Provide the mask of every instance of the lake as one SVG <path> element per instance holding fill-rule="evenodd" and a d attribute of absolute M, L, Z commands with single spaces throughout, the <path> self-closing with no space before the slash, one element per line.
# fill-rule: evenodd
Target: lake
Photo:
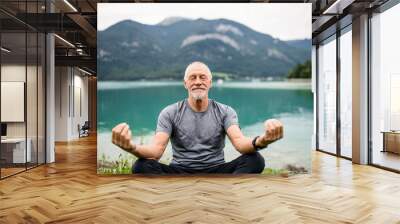
<path fill-rule="evenodd" d="M 284 125 L 284 138 L 272 144 L 260 152 L 266 160 L 266 168 L 280 169 L 288 165 L 301 166 L 309 170 L 311 165 L 311 142 L 313 130 L 313 96 L 310 83 L 276 82 L 227 82 L 220 84 L 214 83 L 209 93 L 210 98 L 222 103 L 229 105 L 236 110 L 242 132 L 247 136 L 252 137 L 263 134 L 263 121 L 272 118 L 279 119 Z M 111 130 L 117 123 L 127 122 L 133 131 L 135 143 L 146 143 L 150 142 L 155 130 L 159 112 L 166 106 L 186 98 L 188 93 L 181 82 L 126 82 L 98 81 L 98 160 L 112 162 L 124 158 L 131 164 L 136 159 L 111 143 Z M 225 158 L 228 162 L 240 155 L 233 147 L 226 137 Z M 170 143 L 160 161 L 167 164 L 172 158 Z"/>

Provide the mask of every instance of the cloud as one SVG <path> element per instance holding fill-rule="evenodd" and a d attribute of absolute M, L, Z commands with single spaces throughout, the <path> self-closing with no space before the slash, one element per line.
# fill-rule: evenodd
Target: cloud
<path fill-rule="evenodd" d="M 141 23 L 154 25 L 169 17 L 183 17 L 191 19 L 196 19 L 200 18 L 209 19 L 218 19 L 223 18 L 236 21 L 245 25 L 259 32 L 265 33 L 282 40 L 301 39 L 307 38 L 311 39 L 311 3 L 237 3 L 210 3 L 208 4 L 202 3 L 109 3 L 98 3 L 98 29 L 103 30 L 112 25 L 120 21 L 128 19 L 136 21 Z"/>

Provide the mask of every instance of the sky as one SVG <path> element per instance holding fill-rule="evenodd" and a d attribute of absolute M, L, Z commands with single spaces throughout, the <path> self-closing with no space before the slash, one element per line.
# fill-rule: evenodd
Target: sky
<path fill-rule="evenodd" d="M 103 30 L 116 23 L 125 20 L 133 20 L 145 24 L 152 25 L 156 24 L 169 17 L 183 17 L 191 19 L 196 19 L 200 18 L 207 19 L 216 19 L 223 18 L 233 20 L 243 24 L 259 32 L 267 34 L 279 39 L 284 40 L 302 39 L 307 38 L 311 39 L 311 3 L 279 3 L 281 4 L 273 3 L 99 3 L 97 7 L 98 11 L 98 19 L 97 24 L 98 30 Z"/>

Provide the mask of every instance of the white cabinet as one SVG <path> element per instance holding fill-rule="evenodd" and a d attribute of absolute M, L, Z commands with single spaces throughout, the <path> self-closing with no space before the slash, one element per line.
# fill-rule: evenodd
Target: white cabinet
<path fill-rule="evenodd" d="M 25 139 L 23 138 L 8 138 L 6 139 L 2 139 L 1 142 L 2 146 L 11 147 L 12 149 L 12 162 L 15 163 L 20 163 L 31 162 L 31 156 L 32 158 L 31 150 L 32 142 L 30 138 L 27 139 L 27 143 L 26 152 L 25 149 Z"/>

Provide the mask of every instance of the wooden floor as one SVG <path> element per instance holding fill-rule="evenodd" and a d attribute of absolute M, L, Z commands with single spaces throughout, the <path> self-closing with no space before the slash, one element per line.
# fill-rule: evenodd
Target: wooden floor
<path fill-rule="evenodd" d="M 400 223 L 400 175 L 368 166 L 351 165 L 351 162 L 318 152 L 313 152 L 313 173 L 309 175 L 299 175 L 290 177 L 268 176 L 204 177 L 170 177 L 100 176 L 96 175 L 96 138 L 90 137 L 80 141 L 57 145 L 56 154 L 56 163 L 39 167 L 0 181 L 0 223 L 165 223 L 374 223 Z"/>
<path fill-rule="evenodd" d="M 27 169 L 24 167 L 22 168 L 1 168 L 1 176 L 2 178 L 5 177 L 21 172 L 25 171 Z"/>

